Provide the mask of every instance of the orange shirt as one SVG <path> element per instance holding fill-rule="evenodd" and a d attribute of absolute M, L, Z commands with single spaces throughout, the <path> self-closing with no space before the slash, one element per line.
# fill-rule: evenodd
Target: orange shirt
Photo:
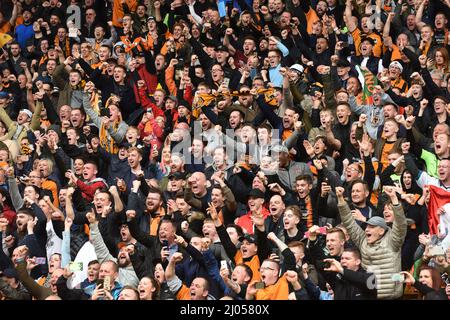
<path fill-rule="evenodd" d="M 254 234 L 253 222 L 252 222 L 251 218 L 251 214 L 250 210 L 247 214 L 238 218 L 237 224 L 246 230 L 246 232 L 250 234 Z M 265 219 L 270 215 L 269 211 L 264 207 L 262 207 L 262 213 Z"/>
<path fill-rule="evenodd" d="M 184 284 L 182 286 L 176 295 L 176 299 L 179 300 L 191 300 L 190 291 L 188 287 Z"/>
<path fill-rule="evenodd" d="M 260 281 L 260 277 L 261 278 L 259 269 L 260 267 L 260 263 L 258 255 L 254 255 L 250 261 L 248 261 L 244 262 L 241 251 L 239 250 L 238 250 L 234 258 L 236 265 L 244 263 L 246 265 L 252 270 L 253 274 L 251 281 Z"/>
<path fill-rule="evenodd" d="M 115 27 L 119 27 L 119 28 L 123 27 L 122 23 L 122 19 L 124 15 L 124 11 L 121 2 L 124 0 L 114 0 L 113 7 L 113 11 L 112 22 L 114 26 Z M 137 8 L 138 1 L 136 0 L 125 0 L 125 2 L 129 9 L 129 11 L 133 13 Z"/>
<path fill-rule="evenodd" d="M 289 293 L 289 289 L 288 282 L 284 274 L 275 284 L 268 286 L 267 287 L 263 289 L 259 289 L 256 293 L 255 298 L 255 300 L 288 300 Z"/>
<path fill-rule="evenodd" d="M 382 54 L 383 45 L 382 40 L 380 36 L 374 33 L 370 34 L 366 36 L 374 40 L 375 44 L 373 48 L 373 56 L 380 58 Z M 356 55 L 358 56 L 362 53 L 360 52 L 361 36 L 361 32 L 359 28 L 356 28 L 351 34 L 354 41 L 354 43 L 356 51 Z"/>

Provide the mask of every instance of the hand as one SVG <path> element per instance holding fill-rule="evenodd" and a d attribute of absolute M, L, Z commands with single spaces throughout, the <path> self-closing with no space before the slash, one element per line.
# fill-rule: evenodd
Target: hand
<path fill-rule="evenodd" d="M 189 223 L 187 221 L 183 221 L 181 224 L 181 229 L 183 233 L 187 233 L 189 229 Z"/>
<path fill-rule="evenodd" d="M 323 164 L 322 164 L 321 160 L 317 159 L 313 159 L 313 163 L 315 167 L 319 170 L 322 170 L 323 168 Z"/>
<path fill-rule="evenodd" d="M 179 209 L 176 203 L 173 199 L 169 199 L 167 202 L 168 210 L 169 213 L 172 213 L 178 211 Z"/>
<path fill-rule="evenodd" d="M 267 236 L 267 239 L 270 240 L 274 242 L 278 240 L 278 238 L 275 234 L 274 232 L 270 232 Z"/>
<path fill-rule="evenodd" d="M 309 234 L 308 239 L 311 241 L 315 241 L 317 238 L 318 234 L 320 234 L 320 227 L 316 225 L 313 225 L 313 226 L 309 228 Z"/>
<path fill-rule="evenodd" d="M 415 279 L 409 272 L 403 271 L 399 273 L 405 276 L 405 280 L 404 282 L 411 285 L 414 285 L 415 281 Z"/>
<path fill-rule="evenodd" d="M 364 125 L 367 120 L 367 115 L 365 114 L 361 114 L 358 121 L 358 126 L 361 127 Z"/>
<path fill-rule="evenodd" d="M 70 271 L 69 265 L 68 267 L 67 265 L 64 269 L 63 277 L 66 279 L 69 279 L 74 273 Z"/>
<path fill-rule="evenodd" d="M 71 187 L 70 186 L 67 190 L 66 197 L 66 199 L 70 199 L 71 200 L 74 193 L 75 192 L 75 188 Z"/>
<path fill-rule="evenodd" d="M 355 210 L 351 210 L 352 215 L 354 219 L 360 221 L 365 222 L 367 219 L 361 212 L 359 209 L 353 209 Z"/>
<path fill-rule="evenodd" d="M 425 110 L 427 108 L 428 104 L 428 100 L 426 99 L 422 99 L 420 102 L 420 109 Z"/>
<path fill-rule="evenodd" d="M 328 271 L 340 273 L 342 274 L 344 271 L 344 270 L 341 264 L 337 260 L 333 259 L 324 259 L 324 262 L 328 262 L 330 263 L 330 267 L 328 268 L 324 268 L 324 271 Z"/>
<path fill-rule="evenodd" d="M 314 157 L 315 154 L 314 149 L 311 144 L 308 140 L 304 140 L 303 142 L 303 146 L 304 146 L 306 152 L 310 158 Z"/>
<path fill-rule="evenodd" d="M 407 117 L 405 121 L 404 125 L 407 130 L 412 129 L 413 126 L 415 121 L 415 116 L 411 115 Z"/>
<path fill-rule="evenodd" d="M 94 213 L 94 209 L 90 209 L 92 210 L 90 211 L 86 214 L 86 218 L 87 218 L 89 223 L 92 224 L 97 223 L 95 211 Z"/>
<path fill-rule="evenodd" d="M 175 238 L 174 240 L 176 244 L 182 247 L 186 248 L 188 244 L 187 243 L 184 238 L 175 234 Z"/>
<path fill-rule="evenodd" d="M 99 298 L 103 298 L 105 295 L 105 290 L 101 287 L 103 286 L 102 284 L 98 284 L 95 289 L 92 295 L 91 299 L 94 300 L 98 300 Z"/>
<path fill-rule="evenodd" d="M 263 214 L 252 213 L 251 218 L 252 222 L 255 226 L 256 227 L 261 231 L 265 230 L 264 229 L 264 223 L 265 219 L 263 215 Z"/>
<path fill-rule="evenodd" d="M 326 183 L 327 182 L 322 182 L 321 189 L 321 197 L 323 198 L 327 197 L 329 193 L 331 190 L 331 186 Z"/>
<path fill-rule="evenodd" d="M 36 202 L 33 201 L 35 200 L 33 200 L 30 198 L 26 196 L 24 198 L 24 204 L 28 207 L 29 207 Z"/>
<path fill-rule="evenodd" d="M 127 210 L 126 212 L 127 220 L 129 221 L 135 219 L 136 215 L 136 211 L 134 210 Z"/>
<path fill-rule="evenodd" d="M 278 183 L 273 183 L 268 185 L 269 190 L 275 193 L 277 193 L 283 196 L 287 193 L 286 192 Z"/>
<path fill-rule="evenodd" d="M 70 230 L 71 227 L 73 223 L 73 220 L 70 218 L 68 217 L 64 220 L 65 224 L 65 229 L 66 231 Z"/>
<path fill-rule="evenodd" d="M 430 242 L 431 238 L 430 235 L 424 234 L 423 233 L 419 235 L 418 240 L 419 238 L 419 243 L 425 246 L 427 246 Z"/>
<path fill-rule="evenodd" d="M 308 279 L 309 275 L 309 265 L 306 263 L 305 262 L 302 266 L 302 274 L 304 279 Z"/>
<path fill-rule="evenodd" d="M 384 186 L 384 192 L 391 198 L 393 205 L 399 204 L 398 203 L 398 201 L 397 196 L 395 190 L 392 186 Z M 394 200 L 395 198 L 395 202 Z"/>
<path fill-rule="evenodd" d="M 165 261 L 169 258 L 170 255 L 170 252 L 168 248 L 167 247 L 163 247 L 160 252 L 161 258 L 164 262 Z"/>
<path fill-rule="evenodd" d="M 216 222 L 217 221 L 219 221 L 218 214 L 216 209 L 212 202 L 208 205 L 207 212 L 211 217 L 211 219 Z"/>
<path fill-rule="evenodd" d="M 31 258 L 29 258 L 26 260 L 27 264 L 26 268 L 29 272 L 30 271 L 36 267 L 38 265 L 35 260 L 35 257 Z"/>
<path fill-rule="evenodd" d="M 7 229 L 7 227 L 9 223 L 7 219 L 5 218 L 0 218 L 0 232 L 5 232 Z"/>
<path fill-rule="evenodd" d="M 338 199 L 342 199 L 342 200 L 344 199 L 344 195 L 345 189 L 342 187 L 336 187 L 335 190 L 336 195 Z"/>
<path fill-rule="evenodd" d="M 293 283 L 298 282 L 298 275 L 296 271 L 290 270 L 285 272 L 286 279 L 289 283 Z"/>
<path fill-rule="evenodd" d="M 360 150 L 363 154 L 366 157 L 370 155 L 370 151 L 371 147 L 369 136 L 365 133 L 363 136 L 361 141 L 357 141 L 359 145 Z"/>

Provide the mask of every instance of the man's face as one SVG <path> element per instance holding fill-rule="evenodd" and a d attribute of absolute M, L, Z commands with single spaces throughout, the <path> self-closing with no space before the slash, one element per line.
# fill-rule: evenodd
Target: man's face
<path fill-rule="evenodd" d="M 255 43 L 254 41 L 250 39 L 247 39 L 244 41 L 243 48 L 244 55 L 248 56 L 249 55 L 255 50 Z"/>
<path fill-rule="evenodd" d="M 363 184 L 361 183 L 357 183 L 352 186 L 351 194 L 352 202 L 358 205 L 364 205 L 368 196 L 368 191 L 366 191 Z"/>
<path fill-rule="evenodd" d="M 384 230 L 384 229 L 378 226 L 367 225 L 365 230 L 366 240 L 367 238 L 367 243 L 370 244 L 374 243 L 382 237 L 385 231 Z"/>
<path fill-rule="evenodd" d="M 372 45 L 369 41 L 363 41 L 361 44 L 361 54 L 366 57 L 372 55 L 373 46 Z"/>
<path fill-rule="evenodd" d="M 233 271 L 231 275 L 231 279 L 235 282 L 241 285 L 242 284 L 248 283 L 251 280 L 249 276 L 246 271 L 245 267 L 241 266 L 237 266 Z"/>
<path fill-rule="evenodd" d="M 61 256 L 58 254 L 54 254 L 50 257 L 49 264 L 49 273 L 52 274 L 55 269 L 57 269 L 61 268 Z"/>
<path fill-rule="evenodd" d="M 245 239 L 242 243 L 241 248 L 240 248 L 243 258 L 249 258 L 254 256 L 257 252 L 257 248 L 256 244 L 252 243 Z"/>
<path fill-rule="evenodd" d="M 202 157 L 203 151 L 203 144 L 201 140 L 194 139 L 192 145 L 192 150 L 191 148 L 192 153 L 195 158 L 199 158 Z"/>
<path fill-rule="evenodd" d="M 117 259 L 119 267 L 125 267 L 129 266 L 131 262 L 130 259 L 127 249 L 127 246 L 123 246 L 120 250 Z"/>
<path fill-rule="evenodd" d="M 394 119 L 394 118 L 397 114 L 397 110 L 393 105 L 389 104 L 384 106 L 383 107 L 383 111 L 385 119 Z"/>
<path fill-rule="evenodd" d="M 142 161 L 142 157 L 137 150 L 132 150 L 132 151 L 128 153 L 128 162 L 129 166 L 133 169 L 135 169 L 139 166 L 141 159 Z"/>
<path fill-rule="evenodd" d="M 264 282 L 265 286 L 269 286 L 274 284 L 277 282 L 278 278 L 279 269 L 278 265 L 274 262 L 265 260 L 267 261 L 264 261 L 260 268 L 261 280 Z"/>
<path fill-rule="evenodd" d="M 39 161 L 39 170 L 41 174 L 41 177 L 47 177 L 49 176 L 51 172 L 50 173 L 50 168 L 49 164 L 47 160 L 43 160 Z"/>
<path fill-rule="evenodd" d="M 345 177 L 347 182 L 350 182 L 356 180 L 360 175 L 359 168 L 358 170 L 358 165 L 354 163 L 355 164 L 350 164 L 347 168 Z"/>
<path fill-rule="evenodd" d="M 11 45 L 11 53 L 13 56 L 14 57 L 18 57 L 20 53 L 20 46 L 16 44 L 12 44 L 14 45 Z"/>
<path fill-rule="evenodd" d="M 249 209 L 252 212 L 258 212 L 261 208 L 264 202 L 264 199 L 261 198 L 249 197 L 248 202 L 247 200 Z"/>
<path fill-rule="evenodd" d="M 271 51 L 270 51 L 268 55 L 270 67 L 273 68 L 275 68 L 280 62 L 281 58 L 277 52 Z"/>
<path fill-rule="evenodd" d="M 91 163 L 88 163 L 83 166 L 83 174 L 82 172 L 83 177 L 86 181 L 90 181 L 95 178 L 97 173 L 97 169 L 95 165 Z"/>
<path fill-rule="evenodd" d="M 241 115 L 239 111 L 232 111 L 229 118 L 229 123 L 231 128 L 234 129 L 239 125 L 242 119 Z"/>
<path fill-rule="evenodd" d="M 211 122 L 207 117 L 206 115 L 202 113 L 200 116 L 200 119 L 202 130 L 206 131 L 207 130 L 210 128 L 211 128 Z"/>
<path fill-rule="evenodd" d="M 159 238 L 161 241 L 164 240 L 171 240 L 174 238 L 175 230 L 172 224 L 173 223 L 165 222 L 163 223 L 161 223 L 159 231 Z"/>
<path fill-rule="evenodd" d="M 159 91 L 155 91 L 154 96 L 155 101 L 158 106 L 161 106 L 164 101 L 164 94 L 163 92 L 158 90 Z M 167 99 L 166 104 L 166 108 L 171 106 L 174 107 L 175 105 L 175 103 L 172 104 L 168 102 L 173 100 Z"/>
<path fill-rule="evenodd" d="M 446 104 L 445 101 L 439 98 L 436 98 L 434 102 L 434 109 L 436 113 L 437 114 L 441 114 L 445 112 L 446 111 L 445 106 L 446 108 Z"/>
<path fill-rule="evenodd" d="M 326 235 L 326 246 L 330 254 L 330 256 L 339 256 L 343 250 L 345 241 L 342 238 L 341 240 L 338 232 L 334 232 Z"/>
<path fill-rule="evenodd" d="M 182 190 L 182 188 L 184 180 L 178 178 L 172 177 L 169 181 L 170 187 L 172 192 L 178 192 L 178 191 Z"/>
<path fill-rule="evenodd" d="M 435 16 L 435 26 L 437 30 L 441 30 L 444 29 L 447 24 L 447 20 L 444 14 L 440 13 Z"/>
<path fill-rule="evenodd" d="M 290 230 L 296 227 L 299 222 L 300 222 L 300 218 L 296 215 L 295 215 L 293 211 L 288 209 L 285 213 L 283 217 L 283 222 L 285 231 L 286 230 Z"/>
<path fill-rule="evenodd" d="M 105 262 L 101 264 L 98 278 L 101 280 L 102 280 L 106 277 L 104 276 L 110 276 L 113 282 L 114 281 L 116 280 L 117 274 L 114 270 L 113 264 L 110 262 Z"/>
<path fill-rule="evenodd" d="M 324 51 L 328 49 L 328 45 L 326 39 L 322 38 L 318 38 L 316 44 L 316 53 L 319 54 L 323 53 Z"/>
<path fill-rule="evenodd" d="M 183 199 L 185 198 L 177 198 L 175 201 L 178 207 L 182 214 L 182 215 L 186 215 L 189 211 L 191 208 L 191 206 Z M 181 191 L 181 188 L 180 189 Z"/>
<path fill-rule="evenodd" d="M 17 121 L 19 125 L 20 123 L 20 125 L 30 121 L 31 120 L 29 116 L 24 112 L 19 112 L 18 116 L 17 117 Z"/>
<path fill-rule="evenodd" d="M 70 116 L 70 120 L 73 127 L 78 128 L 80 128 L 84 123 L 85 116 L 82 113 L 80 109 L 73 109 L 71 112 Z"/>
<path fill-rule="evenodd" d="M 269 207 L 270 215 L 274 217 L 278 218 L 281 216 L 285 209 L 285 205 L 280 195 L 275 195 L 273 196 L 272 196 L 269 203 Z"/>
<path fill-rule="evenodd" d="M 347 105 L 338 105 L 336 111 L 337 118 L 339 123 L 343 125 L 347 123 L 348 120 L 351 115 L 351 111 L 348 107 Z"/>
<path fill-rule="evenodd" d="M 450 160 L 441 160 L 438 166 L 438 175 L 440 180 L 442 181 L 446 181 L 450 176 Z"/>
<path fill-rule="evenodd" d="M 219 208 L 223 206 L 224 202 L 224 198 L 221 190 L 217 188 L 214 188 L 211 192 L 211 200 L 214 206 L 219 207 Z"/>
<path fill-rule="evenodd" d="M 406 23 L 408 29 L 410 30 L 414 30 L 416 27 L 416 19 L 414 14 L 411 14 L 407 16 Z"/>
<path fill-rule="evenodd" d="M 206 178 L 204 174 L 197 172 L 196 172 L 189 178 L 191 182 L 191 188 L 194 195 L 202 195 L 206 190 Z"/>
<path fill-rule="evenodd" d="M 340 261 L 342 266 L 348 269 L 353 271 L 357 271 L 358 270 L 361 263 L 361 260 L 359 259 L 351 252 L 344 251 L 341 257 L 341 259 Z"/>
<path fill-rule="evenodd" d="M 207 238 L 211 239 L 213 242 L 217 236 L 217 233 L 216 228 L 213 222 L 206 222 L 203 224 L 202 231 L 203 235 Z"/>
<path fill-rule="evenodd" d="M 206 300 L 207 296 L 208 296 L 208 292 L 205 288 L 206 283 L 204 279 L 202 278 L 195 278 L 191 284 L 190 289 L 189 287 L 191 300 Z"/>
<path fill-rule="evenodd" d="M 286 129 L 290 129 L 293 127 L 295 120 L 295 111 L 290 109 L 287 109 L 283 117 L 283 127 Z"/>
<path fill-rule="evenodd" d="M 106 208 L 107 207 L 111 205 L 111 202 L 107 194 L 102 192 L 98 192 L 94 195 L 94 199 L 93 201 L 95 208 L 95 209 L 98 214 L 102 214 L 103 212 Z"/>
<path fill-rule="evenodd" d="M 383 132 L 385 138 L 391 138 L 395 137 L 399 129 L 397 123 L 396 125 L 395 121 L 386 121 L 384 125 Z"/>
<path fill-rule="evenodd" d="M 114 77 L 115 82 L 120 83 L 125 80 L 126 75 L 125 71 L 121 68 L 120 67 L 116 67 L 115 69 L 114 67 L 113 79 Z"/>
<path fill-rule="evenodd" d="M 434 146 L 436 155 L 441 156 L 441 155 L 445 155 L 449 150 L 450 146 L 449 142 L 449 138 L 447 134 L 438 134 L 436 137 Z"/>
<path fill-rule="evenodd" d="M 267 128 L 258 128 L 257 135 L 258 135 L 258 139 L 261 145 L 267 144 L 269 142 L 270 138 L 270 134 L 271 134 Z"/>
<path fill-rule="evenodd" d="M 165 64 L 165 60 L 163 55 L 158 55 L 155 59 L 155 66 L 157 71 L 161 71 L 164 67 Z"/>
<path fill-rule="evenodd" d="M 300 198 L 304 199 L 307 195 L 308 196 L 312 188 L 312 185 L 308 184 L 309 183 L 305 180 L 297 180 L 295 185 L 295 189 Z"/>
<path fill-rule="evenodd" d="M 159 209 L 162 203 L 160 194 L 158 193 L 149 193 L 146 199 L 146 205 L 148 211 L 153 212 Z"/>
<path fill-rule="evenodd" d="M 33 218 L 32 217 L 28 215 L 23 213 L 19 213 L 18 215 L 17 213 L 16 222 L 17 228 L 19 232 L 22 232 L 26 230 L 28 221 L 29 221 Z"/>
<path fill-rule="evenodd" d="M 303 248 L 299 246 L 294 246 L 296 247 L 289 247 L 289 248 L 294 255 L 295 256 L 295 260 L 297 265 L 301 265 L 303 258 L 305 257 L 304 250 Z"/>

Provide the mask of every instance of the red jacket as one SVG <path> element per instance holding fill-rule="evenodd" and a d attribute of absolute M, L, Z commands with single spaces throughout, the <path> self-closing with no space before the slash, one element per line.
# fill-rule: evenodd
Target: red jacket
<path fill-rule="evenodd" d="M 106 188 L 107 186 L 103 179 L 99 178 L 95 178 L 92 182 L 85 183 L 79 179 L 77 181 L 77 185 L 80 190 L 82 193 L 83 198 L 84 198 L 90 202 L 93 201 L 94 195 L 96 190 L 102 188 Z"/>
<path fill-rule="evenodd" d="M 246 215 L 240 217 L 238 220 L 237 224 L 246 230 L 248 234 L 254 234 L 254 227 L 253 223 L 251 219 L 252 214 L 250 210 Z M 266 209 L 263 205 L 261 213 L 263 214 L 265 220 L 270 214 L 270 213 L 267 208 Z"/>

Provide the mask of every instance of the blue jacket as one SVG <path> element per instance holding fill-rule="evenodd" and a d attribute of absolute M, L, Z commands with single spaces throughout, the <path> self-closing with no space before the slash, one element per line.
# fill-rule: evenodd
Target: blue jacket
<path fill-rule="evenodd" d="M 22 50 L 26 49 L 26 44 L 27 40 L 33 37 L 34 37 L 33 25 L 32 24 L 28 25 L 21 24 L 16 27 L 15 36 L 15 38 L 19 44 Z"/>

